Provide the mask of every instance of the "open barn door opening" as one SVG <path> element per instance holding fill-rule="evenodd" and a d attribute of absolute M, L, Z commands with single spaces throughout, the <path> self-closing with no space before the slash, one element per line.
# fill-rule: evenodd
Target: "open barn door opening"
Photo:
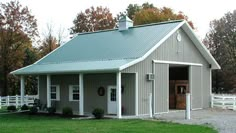
<path fill-rule="evenodd" d="M 172 110 L 184 110 L 186 107 L 186 93 L 189 93 L 189 66 L 175 65 L 170 65 L 169 70 L 169 109 Z"/>

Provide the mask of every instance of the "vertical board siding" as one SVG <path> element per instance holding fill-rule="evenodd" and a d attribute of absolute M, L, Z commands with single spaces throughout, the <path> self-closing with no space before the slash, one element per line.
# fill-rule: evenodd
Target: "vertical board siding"
<path fill-rule="evenodd" d="M 132 73 L 138 73 L 138 106 L 138 114 L 140 115 L 144 115 L 148 114 L 149 108 L 149 95 L 152 91 L 152 83 L 151 81 L 147 81 L 146 74 L 148 73 L 152 73 L 152 62 L 149 61 L 149 60 L 145 60 L 141 62 L 126 69 L 121 72 L 123 73 L 127 73 L 125 72 Z"/>
<path fill-rule="evenodd" d="M 203 98 L 203 108 L 208 108 L 210 107 L 211 95 L 211 89 L 210 76 L 211 68 L 210 70 L 208 66 L 203 66 L 202 69 L 202 78 L 203 76 L 202 83 L 202 90 L 203 94 L 202 92 Z"/>
<path fill-rule="evenodd" d="M 116 85 L 116 75 L 114 74 L 84 74 L 84 112 L 90 115 L 94 108 L 100 108 L 104 109 L 105 113 L 107 113 L 107 87 L 110 85 Z M 52 105 L 56 106 L 57 111 L 60 112 L 62 111 L 62 108 L 68 106 L 72 108 L 75 113 L 79 113 L 79 101 L 69 101 L 69 85 L 79 85 L 79 75 L 52 75 L 51 80 L 51 84 L 54 85 L 59 85 L 60 87 L 60 101 L 52 101 Z M 122 84 L 124 87 L 124 91 L 122 95 L 122 105 L 124 108 L 124 115 L 134 115 L 135 113 L 135 74 L 122 74 Z M 39 77 L 39 83 L 40 93 L 39 98 L 43 106 L 47 104 L 46 81 L 46 76 L 42 75 L 40 76 Z M 105 95 L 103 96 L 99 96 L 97 92 L 98 88 L 101 87 L 101 86 L 105 88 Z"/>
<path fill-rule="evenodd" d="M 51 85 L 59 85 L 60 87 L 60 101 L 52 101 L 52 105 L 55 104 L 57 110 L 62 111 L 63 108 L 66 107 L 71 107 L 75 113 L 78 113 L 79 111 L 79 101 L 69 101 L 69 85 L 79 85 L 79 75 L 52 75 L 51 78 Z"/>
<path fill-rule="evenodd" d="M 209 107 L 210 89 L 209 81 L 210 77 L 209 78 L 210 74 L 209 75 L 210 70 L 208 67 L 209 65 L 205 59 L 201 54 L 199 51 L 185 32 L 180 28 L 179 30 L 172 35 L 160 46 L 150 55 L 144 60 L 138 63 L 123 70 L 122 72 L 133 73 L 137 72 L 139 76 L 138 83 L 139 89 L 138 87 L 139 101 L 138 110 L 139 114 L 148 114 L 148 94 L 152 92 L 152 82 L 146 80 L 146 74 L 148 73 L 152 73 L 152 60 L 159 60 L 172 61 L 183 62 L 194 63 L 203 64 L 202 69 L 202 75 L 204 82 L 203 80 L 202 88 L 204 92 L 203 95 L 203 105 L 202 105 L 204 108 Z M 176 38 L 177 36 L 177 32 L 181 34 L 182 39 L 179 43 Z M 197 86 L 199 85 L 195 84 L 197 88 Z M 163 110 L 165 109 L 160 109 Z"/>
<path fill-rule="evenodd" d="M 47 84 L 46 76 L 44 75 L 45 76 L 42 75 L 40 76 L 39 77 L 39 92 L 40 92 L 39 96 L 40 102 L 43 106 L 44 108 L 44 105 L 48 104 L 47 103 L 47 88 L 46 84 Z"/>
<path fill-rule="evenodd" d="M 107 95 L 107 91 L 108 93 L 107 87 L 111 85 L 114 86 L 116 86 L 116 75 L 115 73 L 113 74 L 84 74 L 84 95 L 85 93 L 84 100 L 84 112 L 87 113 L 91 114 L 91 113 L 95 108 L 99 108 L 103 109 L 107 114 L 107 99 L 108 101 Z M 105 95 L 103 96 L 99 96 L 97 92 L 99 87 L 104 87 L 105 89 Z"/>
<path fill-rule="evenodd" d="M 202 84 L 202 67 L 200 66 L 191 66 L 191 75 L 190 73 L 191 78 L 192 82 L 191 80 L 191 85 L 190 89 L 191 95 L 192 105 L 192 109 L 198 109 L 203 107 L 202 105 L 203 99 Z"/>
<path fill-rule="evenodd" d="M 123 115 L 135 115 L 135 74 L 133 73 L 122 73 L 122 78 L 121 76 L 122 80 L 121 83 L 124 88 L 122 95 L 122 106 L 124 113 L 123 111 Z"/>
<path fill-rule="evenodd" d="M 60 101 L 52 101 L 52 106 L 55 106 L 57 111 L 60 112 L 61 112 L 63 107 L 68 107 L 68 106 L 72 108 L 74 112 L 74 113 L 78 113 L 79 109 L 79 101 L 69 101 L 69 85 L 79 85 L 79 75 L 52 75 L 51 78 L 51 85 L 59 85 L 60 87 Z M 40 77 L 39 75 L 39 89 L 40 93 L 39 97 L 41 104 L 42 102 L 43 108 L 47 103 L 47 94 L 46 83 L 47 85 L 46 77 L 45 75 L 41 75 Z"/>
<path fill-rule="evenodd" d="M 168 100 L 169 96 L 169 65 L 167 64 L 155 64 L 155 78 L 154 99 L 154 104 L 155 102 L 154 109 L 155 107 L 154 112 L 155 113 L 168 112 L 169 108 L 169 104 Z"/>

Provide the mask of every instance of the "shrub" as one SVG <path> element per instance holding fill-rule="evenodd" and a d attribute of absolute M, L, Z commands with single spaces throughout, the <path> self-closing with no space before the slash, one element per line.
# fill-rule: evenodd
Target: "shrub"
<path fill-rule="evenodd" d="M 73 114 L 72 108 L 70 107 L 64 107 L 62 111 L 62 115 L 66 117 L 72 116 Z"/>
<path fill-rule="evenodd" d="M 13 106 L 8 106 L 7 109 L 9 111 L 16 111 L 16 106 L 11 105 Z"/>
<path fill-rule="evenodd" d="M 47 108 L 47 110 L 48 114 L 52 115 L 55 114 L 56 110 L 56 108 L 54 107 L 51 107 Z"/>
<path fill-rule="evenodd" d="M 30 109 L 30 114 L 35 114 L 39 111 L 38 110 L 36 106 L 32 106 Z"/>
<path fill-rule="evenodd" d="M 96 119 L 102 119 L 104 116 L 104 110 L 99 108 L 95 108 L 97 109 L 94 109 L 92 113 Z"/>
<path fill-rule="evenodd" d="M 29 108 L 25 103 L 21 108 L 21 110 L 29 110 Z"/>

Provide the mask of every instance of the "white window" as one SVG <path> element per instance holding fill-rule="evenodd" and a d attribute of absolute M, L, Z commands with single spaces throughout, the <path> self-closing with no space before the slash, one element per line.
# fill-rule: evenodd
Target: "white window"
<path fill-rule="evenodd" d="M 79 93 L 79 85 L 69 85 L 69 101 L 79 101 L 79 96 L 80 98 Z"/>
<path fill-rule="evenodd" d="M 59 85 L 51 85 L 51 100 L 59 101 L 60 99 L 60 89 Z"/>

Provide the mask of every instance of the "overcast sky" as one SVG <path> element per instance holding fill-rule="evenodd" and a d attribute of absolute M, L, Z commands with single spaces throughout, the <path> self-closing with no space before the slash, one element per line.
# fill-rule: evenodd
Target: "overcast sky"
<path fill-rule="evenodd" d="M 190 20 L 192 20 L 194 24 L 197 29 L 197 34 L 202 40 L 205 36 L 205 35 L 209 29 L 209 24 L 211 20 L 217 19 L 221 18 L 224 14 L 228 12 L 232 12 L 236 7 L 236 0 L 19 0 L 23 6 L 28 6 L 32 13 L 36 17 L 38 21 L 38 27 L 41 34 L 45 30 L 47 23 L 52 23 L 57 30 L 60 27 L 64 28 L 68 35 L 68 29 L 73 26 L 73 21 L 77 14 L 78 13 L 92 6 L 99 6 L 108 7 L 114 16 L 120 12 L 125 10 L 129 4 L 136 4 L 134 3 L 141 4 L 145 2 L 153 3 L 155 5 L 153 6 L 162 7 L 164 6 L 172 8 L 176 12 L 182 11 L 188 16 Z M 0 2 L 5 2 L 10 0 L 0 0 Z"/>

